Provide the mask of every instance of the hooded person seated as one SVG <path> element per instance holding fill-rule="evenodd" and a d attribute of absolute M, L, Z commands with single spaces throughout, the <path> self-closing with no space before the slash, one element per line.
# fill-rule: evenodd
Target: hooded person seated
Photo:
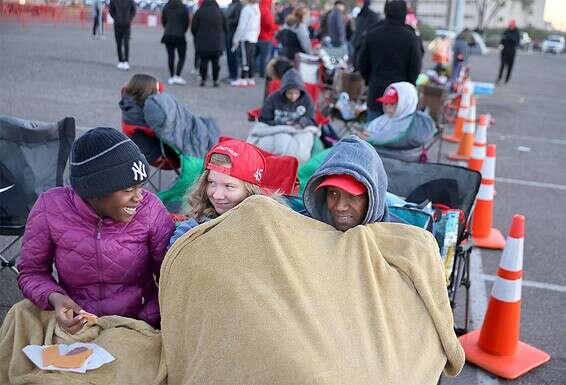
<path fill-rule="evenodd" d="M 315 120 L 315 108 L 312 100 L 306 90 L 299 72 L 294 69 L 288 69 L 281 79 L 281 88 L 266 98 L 258 122 L 252 129 L 247 141 L 267 151 L 277 155 L 288 155 L 295 156 L 301 163 L 306 161 L 310 158 L 315 136 L 320 133 Z"/>
<path fill-rule="evenodd" d="M 387 178 L 381 159 L 373 147 L 355 135 L 341 139 L 331 150 L 326 159 L 308 181 L 303 194 L 303 200 L 306 212 L 311 217 L 333 226 L 339 231 L 346 231 L 356 226 L 377 222 L 385 222 L 391 220 L 386 204 Z"/>
<path fill-rule="evenodd" d="M 387 87 L 382 97 L 378 98 L 377 101 L 383 104 L 384 114 L 371 121 L 367 127 L 367 132 L 368 140 L 372 145 L 389 148 L 402 149 L 410 149 L 422 146 L 431 140 L 437 131 L 436 127 L 432 119 L 427 113 L 417 110 L 418 100 L 418 96 L 416 88 L 411 83 L 405 82 L 393 83 Z"/>

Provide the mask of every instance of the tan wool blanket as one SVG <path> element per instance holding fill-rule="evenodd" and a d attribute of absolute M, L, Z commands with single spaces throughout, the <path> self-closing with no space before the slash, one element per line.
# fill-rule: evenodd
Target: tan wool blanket
<path fill-rule="evenodd" d="M 160 366 L 161 346 L 160 333 L 144 322 L 117 316 L 98 317 L 97 325 L 83 329 L 74 335 L 69 335 L 56 324 L 54 312 L 41 310 L 27 299 L 14 305 L 8 313 L 0 331 L 0 384 L 27 385 L 110 385 L 164 385 L 166 376 L 164 364 Z M 37 368 L 22 352 L 22 348 L 29 344 L 44 345 L 60 343 L 69 344 L 75 342 L 93 342 L 101 346 L 115 357 L 114 361 L 84 374 L 58 371 L 44 371 Z"/>
<path fill-rule="evenodd" d="M 449 375 L 457 375 L 464 364 L 464 353 L 453 331 L 453 319 L 437 244 L 431 234 L 415 227 L 388 223 L 377 223 L 340 232 L 329 226 L 296 213 L 266 197 L 254 196 L 218 218 L 195 228 L 176 242 L 167 255 L 161 270 L 160 293 L 163 350 L 169 385 L 260 385 L 289 384 L 360 385 L 364 384 L 405 385 L 436 384 L 443 370 Z"/>

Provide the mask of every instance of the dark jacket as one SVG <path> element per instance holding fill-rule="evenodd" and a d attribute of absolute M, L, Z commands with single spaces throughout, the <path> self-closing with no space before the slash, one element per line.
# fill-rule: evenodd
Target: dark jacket
<path fill-rule="evenodd" d="M 240 0 L 232 0 L 226 11 L 227 29 L 230 35 L 234 34 L 237 28 L 238 23 L 240 14 L 243 7 L 243 5 Z"/>
<path fill-rule="evenodd" d="M 356 27 L 352 39 L 352 44 L 355 52 L 362 48 L 361 47 L 366 34 L 369 30 L 379 22 L 379 16 L 376 12 L 372 11 L 369 7 L 369 0 L 366 0 L 360 12 L 356 18 L 355 23 Z"/>
<path fill-rule="evenodd" d="M 327 22 L 327 27 L 328 35 L 331 39 L 332 45 L 335 46 L 339 46 L 346 42 L 346 26 L 344 22 L 344 18 L 343 14 L 340 10 L 335 7 L 328 15 Z"/>
<path fill-rule="evenodd" d="M 215 0 L 205 0 L 201 6 L 194 15 L 191 26 L 191 31 L 195 38 L 195 47 L 197 52 L 222 52 L 225 47 L 225 41 L 227 30 L 227 26 L 226 19 Z"/>
<path fill-rule="evenodd" d="M 362 224 L 388 221 L 390 220 L 386 202 L 388 179 L 381 158 L 372 146 L 364 140 L 352 135 L 342 139 L 332 147 L 325 160 L 308 180 L 303 193 L 303 201 L 308 216 L 331 225 L 333 224 L 326 202 L 326 189 L 315 190 L 327 175 L 346 174 L 353 176 L 357 180 L 365 185 L 368 195 L 368 209 Z"/>
<path fill-rule="evenodd" d="M 413 30 L 405 25 L 406 5 L 404 1 L 397 0 L 388 2 L 385 8 L 386 14 L 386 19 L 378 24 L 368 32 L 358 59 L 358 67 L 361 73 L 369 87 L 368 94 L 368 109 L 376 111 L 382 111 L 382 105 L 374 100 L 381 96 L 388 85 L 395 82 L 405 81 L 415 84 L 421 68 L 421 58 L 418 40 Z"/>
<path fill-rule="evenodd" d="M 123 122 L 129 125 L 142 126 L 147 126 L 144 116 L 143 105 L 139 105 L 134 98 L 129 94 L 122 90 L 122 97 L 119 103 L 120 108 L 122 112 L 122 118 Z"/>
<path fill-rule="evenodd" d="M 520 43 L 520 34 L 517 28 L 510 29 L 509 28 L 504 31 L 500 42 L 503 46 L 503 51 L 510 53 L 514 53 L 517 47 Z"/>
<path fill-rule="evenodd" d="M 161 18 L 161 22 L 164 27 L 164 36 L 172 36 L 184 38 L 189 26 L 189 13 L 187 7 L 179 0 L 169 0 L 162 10 Z"/>
<path fill-rule="evenodd" d="M 291 60 L 294 60 L 296 53 L 300 52 L 304 52 L 301 45 L 296 32 L 292 29 L 286 26 L 276 34 L 276 38 L 281 45 L 281 49 L 280 49 L 278 54 L 286 57 Z"/>
<path fill-rule="evenodd" d="M 293 125 L 298 124 L 303 127 L 316 125 L 315 118 L 315 109 L 312 101 L 305 89 L 304 84 L 299 73 L 294 69 L 289 69 L 282 77 L 280 90 L 272 94 L 265 100 L 259 121 L 272 126 L 279 125 Z M 285 91 L 294 88 L 301 90 L 301 95 L 297 101 L 292 103 L 285 97 Z"/>
<path fill-rule="evenodd" d="M 133 20 L 136 14 L 136 6 L 134 0 L 111 0 L 109 6 L 109 12 L 114 20 L 114 25 L 117 27 L 130 27 Z"/>

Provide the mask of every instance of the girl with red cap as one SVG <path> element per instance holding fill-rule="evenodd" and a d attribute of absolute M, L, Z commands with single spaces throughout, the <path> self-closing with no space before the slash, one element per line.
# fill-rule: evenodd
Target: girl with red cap
<path fill-rule="evenodd" d="M 273 192 L 287 194 L 291 194 L 293 189 L 299 162 L 295 158 L 288 156 L 275 157 L 251 144 L 235 139 L 222 139 L 207 154 L 204 161 L 204 171 L 190 193 L 188 198 L 190 219 L 181 223 L 177 228 L 170 242 L 170 246 L 185 233 L 202 223 L 220 216 L 234 207 L 251 195 L 267 195 Z M 287 174 L 286 183 L 278 176 L 283 174 Z M 274 177 L 279 178 L 274 184 Z M 272 175 L 267 175 L 270 170 Z"/>

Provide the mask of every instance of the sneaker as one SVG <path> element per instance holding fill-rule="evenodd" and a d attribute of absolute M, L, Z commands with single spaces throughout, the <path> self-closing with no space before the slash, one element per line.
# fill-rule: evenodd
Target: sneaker
<path fill-rule="evenodd" d="M 256 85 L 255 80 L 253 79 L 248 79 L 247 82 L 246 86 L 249 87 L 255 87 Z"/>
<path fill-rule="evenodd" d="M 230 85 L 234 87 L 242 87 L 243 85 L 248 83 L 243 79 L 237 79 L 235 80 L 230 81 Z"/>
<path fill-rule="evenodd" d="M 201 80 L 199 84 L 200 87 L 204 87 L 205 85 L 205 80 Z"/>
<path fill-rule="evenodd" d="M 248 79 L 240 79 L 236 82 L 238 82 L 237 87 L 245 88 L 248 87 Z"/>
<path fill-rule="evenodd" d="M 219 82 L 217 80 L 213 82 L 213 87 L 217 88 L 218 87 L 220 86 Z"/>
<path fill-rule="evenodd" d="M 177 75 L 173 77 L 175 83 L 179 85 L 185 85 L 187 84 L 186 80 L 184 80 L 181 76 L 177 76 Z"/>
<path fill-rule="evenodd" d="M 117 68 L 122 70 L 123 68 L 123 62 L 119 62 L 117 65 Z"/>
<path fill-rule="evenodd" d="M 168 84 L 171 85 L 177 84 L 176 83 L 175 77 L 170 77 L 168 80 Z"/>
<path fill-rule="evenodd" d="M 123 69 L 127 71 L 128 70 L 130 69 L 130 66 L 128 62 L 123 62 Z"/>

